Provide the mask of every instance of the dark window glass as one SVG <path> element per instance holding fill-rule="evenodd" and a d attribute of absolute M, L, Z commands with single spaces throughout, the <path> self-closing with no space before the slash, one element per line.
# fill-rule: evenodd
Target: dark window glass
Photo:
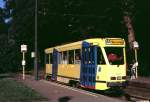
<path fill-rule="evenodd" d="M 91 51 L 91 48 L 88 48 L 88 55 L 87 53 L 88 61 L 87 59 L 88 64 L 92 64 L 91 63 L 92 60 L 90 55 Z"/>
<path fill-rule="evenodd" d="M 67 51 L 64 51 L 63 54 L 63 64 L 68 64 L 68 58 Z"/>
<path fill-rule="evenodd" d="M 81 50 L 80 49 L 76 49 L 75 52 L 75 64 L 80 64 L 81 58 Z"/>
<path fill-rule="evenodd" d="M 113 65 L 117 65 L 124 64 L 124 60 L 123 51 L 123 47 L 105 47 L 105 49 L 109 63 Z"/>
<path fill-rule="evenodd" d="M 97 64 L 106 64 L 105 61 L 104 56 L 103 58 L 103 54 L 100 47 L 97 47 Z"/>
<path fill-rule="evenodd" d="M 53 62 L 53 57 L 51 52 L 50 54 L 50 64 L 54 63 Z"/>
<path fill-rule="evenodd" d="M 59 64 L 63 64 L 63 53 L 61 52 L 59 52 Z"/>
<path fill-rule="evenodd" d="M 93 64 L 95 63 L 94 50 L 94 46 L 90 47 L 90 54 L 89 52 L 90 59 L 90 63 Z"/>
<path fill-rule="evenodd" d="M 69 64 L 74 64 L 74 50 L 70 50 L 69 53 Z"/>
<path fill-rule="evenodd" d="M 84 64 L 88 64 L 89 62 L 89 49 L 87 48 L 82 49 L 84 50 Z"/>
<path fill-rule="evenodd" d="M 46 56 L 46 64 L 49 64 L 49 54 L 46 54 L 45 58 Z"/>

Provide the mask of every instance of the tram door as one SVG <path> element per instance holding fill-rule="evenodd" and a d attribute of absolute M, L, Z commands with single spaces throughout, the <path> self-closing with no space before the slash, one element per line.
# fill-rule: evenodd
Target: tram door
<path fill-rule="evenodd" d="M 97 46 L 94 46 L 87 42 L 83 42 L 82 47 L 82 52 L 81 67 L 80 78 L 80 82 L 81 86 L 92 89 L 95 89 L 96 71 L 97 65 Z"/>
<path fill-rule="evenodd" d="M 58 57 L 59 53 L 55 48 L 53 51 L 53 58 L 52 71 L 52 78 L 51 76 L 52 80 L 57 80 L 57 76 L 58 68 L 58 59 L 59 55 Z"/>

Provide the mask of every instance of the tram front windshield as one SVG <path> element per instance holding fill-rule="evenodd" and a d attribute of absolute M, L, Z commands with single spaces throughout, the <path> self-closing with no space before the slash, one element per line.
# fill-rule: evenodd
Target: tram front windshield
<path fill-rule="evenodd" d="M 105 49 L 109 63 L 112 65 L 120 65 L 124 64 L 124 58 L 123 51 L 123 47 L 105 47 Z"/>

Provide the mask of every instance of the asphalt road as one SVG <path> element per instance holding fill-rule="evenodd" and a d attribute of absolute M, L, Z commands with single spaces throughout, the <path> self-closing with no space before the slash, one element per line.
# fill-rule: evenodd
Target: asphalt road
<path fill-rule="evenodd" d="M 23 81 L 20 76 L 20 78 L 17 78 L 17 80 L 22 82 L 26 85 L 30 87 L 39 93 L 47 98 L 48 98 L 49 101 L 47 102 L 122 102 L 121 100 L 114 98 L 112 98 L 98 94 L 95 94 L 91 92 L 88 92 L 84 90 L 74 88 L 64 85 L 59 84 L 57 83 L 51 82 L 44 80 L 35 81 L 33 77 L 27 76 L 26 75 L 26 79 Z"/>

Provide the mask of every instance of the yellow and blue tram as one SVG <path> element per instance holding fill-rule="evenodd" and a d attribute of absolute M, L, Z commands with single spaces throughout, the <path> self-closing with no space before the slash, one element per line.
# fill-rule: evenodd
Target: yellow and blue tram
<path fill-rule="evenodd" d="M 45 69 L 46 77 L 46 78 L 55 81 L 66 83 L 73 85 L 78 85 L 82 87 L 91 89 L 100 90 L 106 90 L 112 87 L 121 87 L 126 85 L 126 60 L 125 47 L 125 43 L 124 39 L 120 38 L 91 38 L 93 39 L 88 39 L 68 44 L 66 44 L 58 46 L 45 49 L 45 63 L 46 71 Z"/>

